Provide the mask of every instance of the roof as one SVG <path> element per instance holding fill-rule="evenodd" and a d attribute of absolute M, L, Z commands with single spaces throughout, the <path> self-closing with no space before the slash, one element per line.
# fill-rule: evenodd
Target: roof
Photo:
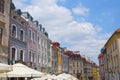
<path fill-rule="evenodd" d="M 52 42 L 51 44 L 56 47 L 60 47 L 60 43 L 58 42 Z"/>
<path fill-rule="evenodd" d="M 63 53 L 74 59 L 82 59 L 82 58 L 80 54 L 76 54 L 72 51 L 67 51 Z"/>
<path fill-rule="evenodd" d="M 108 45 L 107 44 L 116 33 L 120 33 L 120 28 L 118 28 L 112 35 L 108 40 L 104 46 Z"/>
<path fill-rule="evenodd" d="M 120 32 L 120 28 L 119 28 L 114 32 Z"/>

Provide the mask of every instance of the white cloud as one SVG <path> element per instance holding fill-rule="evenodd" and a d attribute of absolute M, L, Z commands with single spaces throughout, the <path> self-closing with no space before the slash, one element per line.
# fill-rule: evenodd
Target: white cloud
<path fill-rule="evenodd" d="M 60 44 L 65 44 L 62 42 L 66 42 L 67 44 L 71 44 L 71 46 L 62 46 L 64 47 L 68 47 L 68 49 L 80 51 L 81 53 L 87 56 L 91 56 L 94 60 L 96 60 L 99 53 L 100 53 L 100 49 L 103 47 L 105 42 L 109 35 L 107 35 L 104 39 L 103 35 L 97 34 L 103 29 L 99 26 L 96 26 L 93 24 L 84 20 L 85 21 L 79 22 L 78 22 L 73 19 L 75 17 L 71 15 L 73 14 L 72 13 L 69 9 L 65 8 L 67 7 L 59 6 L 56 4 L 57 0 L 31 0 L 31 4 L 32 3 L 34 4 L 28 5 L 25 7 L 21 7 L 23 11 L 27 11 L 31 13 L 30 14 L 42 24 L 43 24 L 43 28 L 44 26 L 48 32 L 50 36 L 50 40 L 51 39 L 54 41 L 58 41 L 62 43 Z M 84 16 L 88 15 L 89 9 L 82 6 L 77 6 L 79 7 L 73 8 L 73 12 L 76 14 Z M 21 5 L 24 3 L 20 0 L 18 1 L 14 0 Z"/>
<path fill-rule="evenodd" d="M 87 8 L 83 6 L 81 4 L 72 9 L 72 12 L 77 15 L 83 16 L 87 16 L 89 12 L 89 8 Z"/>

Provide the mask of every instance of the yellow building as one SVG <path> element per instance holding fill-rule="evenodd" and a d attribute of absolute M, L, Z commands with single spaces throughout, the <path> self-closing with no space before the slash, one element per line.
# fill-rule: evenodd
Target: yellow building
<path fill-rule="evenodd" d="M 92 68 L 93 80 L 100 80 L 99 69 L 100 68 L 94 65 L 92 65 Z"/>
<path fill-rule="evenodd" d="M 60 48 L 58 48 L 58 73 L 62 73 L 62 52 Z"/>
<path fill-rule="evenodd" d="M 120 59 L 120 28 L 116 30 L 106 43 L 105 45 L 107 57 L 107 63 L 105 63 L 105 66 L 107 66 L 107 70 L 108 76 L 104 78 L 107 79 L 108 78 L 110 80 L 110 79 L 115 80 L 119 80 L 120 74 L 120 61 L 119 63 Z"/>
<path fill-rule="evenodd" d="M 52 71 L 54 74 L 58 74 L 62 73 L 62 51 L 60 47 L 60 44 L 57 42 L 52 42 Z"/>

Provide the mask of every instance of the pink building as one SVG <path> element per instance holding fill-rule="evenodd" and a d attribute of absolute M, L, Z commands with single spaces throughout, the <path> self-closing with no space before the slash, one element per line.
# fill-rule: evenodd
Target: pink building
<path fill-rule="evenodd" d="M 105 80 L 105 72 L 104 59 L 104 54 L 102 53 L 98 56 L 99 62 L 100 72 L 100 76 L 101 80 Z"/>

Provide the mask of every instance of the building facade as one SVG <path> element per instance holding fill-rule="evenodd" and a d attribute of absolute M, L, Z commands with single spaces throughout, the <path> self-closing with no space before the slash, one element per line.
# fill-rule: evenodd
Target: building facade
<path fill-rule="evenodd" d="M 94 64 L 92 64 L 92 68 L 93 80 L 104 80 L 100 78 L 99 71 L 99 67 Z"/>
<path fill-rule="evenodd" d="M 93 80 L 92 68 L 92 64 L 88 59 L 84 59 L 83 64 L 84 62 L 84 73 L 85 77 L 84 75 L 85 79 L 86 80 Z"/>
<path fill-rule="evenodd" d="M 120 65 L 119 61 L 120 57 L 120 29 L 117 29 L 109 39 L 106 43 L 105 45 L 107 57 L 108 62 L 107 60 L 107 65 L 109 65 L 108 68 L 108 79 L 111 80 L 119 80 L 120 78 Z"/>
<path fill-rule="evenodd" d="M 69 56 L 65 54 L 67 49 L 65 48 L 61 48 L 62 52 L 62 72 L 64 73 L 68 73 L 69 71 L 69 66 L 68 68 L 69 62 Z"/>
<path fill-rule="evenodd" d="M 77 78 L 81 80 L 84 80 L 84 67 L 82 59 L 80 53 L 76 52 L 78 53 L 71 51 L 66 51 L 65 55 L 66 53 L 69 57 L 69 66 L 68 64 L 69 68 L 69 73 L 76 77 Z"/>
<path fill-rule="evenodd" d="M 52 42 L 52 70 L 53 74 L 58 74 L 62 73 L 62 51 L 60 47 L 60 44 L 57 42 Z"/>
<path fill-rule="evenodd" d="M 23 18 L 21 17 L 22 13 L 20 9 L 16 9 L 14 6 L 13 8 L 14 4 L 10 5 L 12 6 L 11 9 L 10 24 L 10 58 L 9 63 L 11 64 L 15 64 L 16 62 L 20 62 L 27 63 L 27 29 L 28 25 L 27 21 Z"/>
<path fill-rule="evenodd" d="M 108 60 L 106 52 L 106 48 L 105 47 L 101 49 L 101 55 L 100 53 L 98 57 L 99 61 L 100 72 L 100 76 L 101 80 L 108 80 Z"/>
<path fill-rule="evenodd" d="M 100 74 L 101 80 L 105 80 L 105 73 L 104 60 L 104 54 L 102 52 L 99 56 L 99 62 L 100 70 Z"/>
<path fill-rule="evenodd" d="M 27 57 L 28 55 L 27 61 L 27 65 L 32 68 L 36 69 L 37 57 L 37 26 L 33 21 L 33 17 L 27 12 L 22 12 L 22 16 L 25 18 L 28 23 L 27 33 L 28 31 L 27 40 L 27 52 L 28 50 Z"/>
<path fill-rule="evenodd" d="M 46 70 L 47 68 L 46 73 L 52 74 L 52 52 L 51 41 L 48 37 L 47 39 L 47 66 Z"/>
<path fill-rule="evenodd" d="M 0 62 L 8 64 L 9 54 L 9 42 L 10 34 L 9 36 L 10 31 L 9 33 L 10 28 L 9 24 L 10 26 L 10 10 L 11 0 L 0 0 Z"/>

